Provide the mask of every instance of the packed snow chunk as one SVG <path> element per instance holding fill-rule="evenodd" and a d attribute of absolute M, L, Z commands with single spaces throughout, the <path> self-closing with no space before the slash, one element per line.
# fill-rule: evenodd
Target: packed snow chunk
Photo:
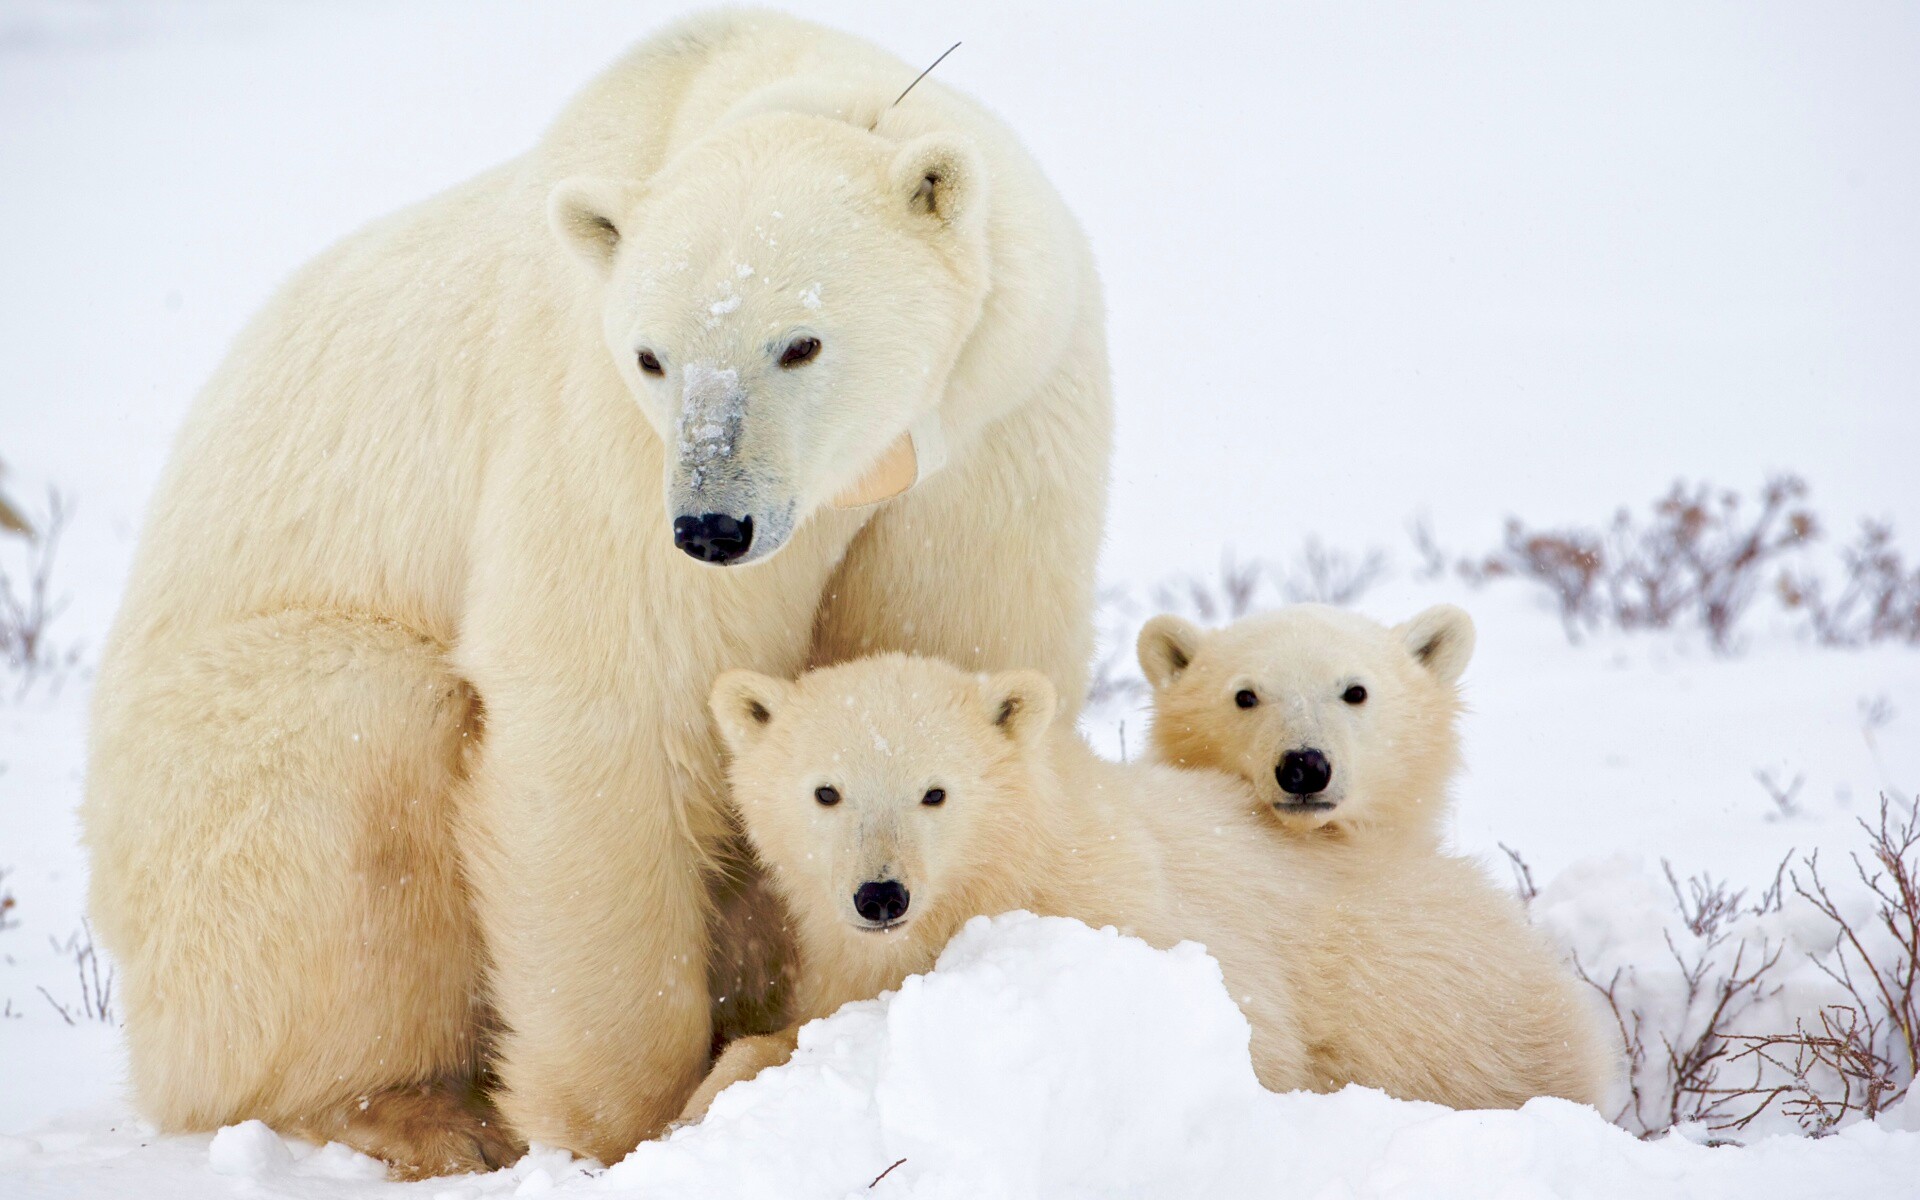
<path fill-rule="evenodd" d="M 298 1174 L 313 1177 L 340 1180 L 383 1180 L 387 1178 L 387 1167 L 383 1162 L 340 1143 L 330 1142 L 299 1160 Z"/>
<path fill-rule="evenodd" d="M 1203 1186 L 1240 1137 L 1249 1136 L 1263 1096 L 1249 1059 L 1249 1026 L 1224 989 L 1217 963 L 1192 943 L 1164 953 L 1110 929 L 1096 931 L 1076 921 L 1018 913 L 970 921 L 927 976 L 911 976 L 899 990 L 804 1027 L 793 1061 L 722 1093 L 701 1125 L 642 1147 L 610 1173 L 607 1184 L 643 1195 L 678 1195 L 695 1186 L 710 1194 L 840 1197 L 864 1188 L 892 1164 L 895 1194 L 1015 1197 L 1166 1196 Z"/>
<path fill-rule="evenodd" d="M 261 1120 L 249 1120 L 239 1124 L 223 1127 L 214 1134 L 209 1150 L 209 1163 L 214 1173 L 231 1176 L 256 1177 L 284 1171 L 293 1165 L 294 1155 L 284 1141 Z"/>
<path fill-rule="evenodd" d="M 1250 1028 L 1224 988 L 1218 964 L 1192 942 L 1163 953 L 1111 929 L 1094 931 L 1075 921 L 1022 914 L 971 921 L 943 953 L 933 974 L 909 979 L 891 1000 L 876 1100 L 889 1151 L 913 1167 L 998 1183 L 1009 1195 L 1168 1196 L 1191 1189 L 1228 1147 L 1217 1144 L 1262 1095 L 1249 1056 Z"/>

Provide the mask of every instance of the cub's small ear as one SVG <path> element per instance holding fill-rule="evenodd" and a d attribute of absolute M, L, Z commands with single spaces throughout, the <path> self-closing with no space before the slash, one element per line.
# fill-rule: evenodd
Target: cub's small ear
<path fill-rule="evenodd" d="M 914 212 L 938 218 L 947 227 L 962 231 L 973 231 L 985 218 L 988 181 L 982 159 L 972 143 L 954 134 L 936 133 L 922 136 L 905 143 L 896 154 L 890 172 L 893 189 Z"/>
<path fill-rule="evenodd" d="M 1036 671 L 1022 669 L 1002 672 L 986 677 L 981 684 L 989 720 L 1015 742 L 1027 747 L 1035 744 L 1050 724 L 1057 705 L 1056 690 L 1048 677 Z"/>
<path fill-rule="evenodd" d="M 737 754 L 756 744 L 765 734 L 791 695 L 794 685 L 786 681 L 747 670 L 730 670 L 719 676 L 710 692 L 709 705 L 723 740 L 730 751 Z"/>
<path fill-rule="evenodd" d="M 621 224 L 628 220 L 639 199 L 640 187 L 636 184 L 591 177 L 573 177 L 558 183 L 549 195 L 547 209 L 549 225 L 563 246 L 595 271 L 604 274 L 609 268 L 622 236 Z"/>
<path fill-rule="evenodd" d="M 1197 652 L 1205 633 L 1200 627 L 1176 615 L 1162 614 L 1151 619 L 1142 629 L 1136 642 L 1136 651 L 1139 664 L 1145 677 L 1154 691 L 1159 692 L 1176 681 L 1189 665 Z"/>
<path fill-rule="evenodd" d="M 1462 609 L 1454 605 L 1442 604 L 1426 609 L 1394 630 L 1413 657 L 1443 682 L 1450 684 L 1457 682 L 1468 665 L 1476 642 L 1476 634 L 1473 619 Z"/>

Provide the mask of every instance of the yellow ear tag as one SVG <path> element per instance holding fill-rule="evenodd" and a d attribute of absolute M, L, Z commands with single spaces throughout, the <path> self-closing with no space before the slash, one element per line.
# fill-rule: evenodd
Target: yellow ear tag
<path fill-rule="evenodd" d="M 938 413 L 931 413 L 919 420 L 889 446 L 863 477 L 833 498 L 834 507 L 844 510 L 870 506 L 901 495 L 946 464 L 946 447 Z"/>

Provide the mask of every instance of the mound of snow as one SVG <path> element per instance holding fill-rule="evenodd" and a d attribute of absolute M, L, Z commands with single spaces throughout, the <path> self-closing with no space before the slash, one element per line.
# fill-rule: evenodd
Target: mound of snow
<path fill-rule="evenodd" d="M 948 1198 L 1276 1197 L 1695 1196 L 1893 1195 L 1920 1170 L 1920 1137 L 1865 1124 L 1821 1141 L 1779 1137 L 1745 1148 L 1708 1148 L 1677 1137 L 1642 1143 L 1581 1105 L 1541 1099 L 1516 1112 L 1457 1112 L 1354 1087 L 1332 1096 L 1267 1093 L 1253 1077 L 1247 1024 L 1224 990 L 1216 963 L 1194 944 L 1157 952 L 1140 941 L 1068 920 L 1017 913 L 971 921 L 943 954 L 934 972 L 804 1028 L 793 1061 L 722 1093 L 703 1123 L 641 1147 L 596 1181 L 594 1188 L 637 1197 Z"/>
<path fill-rule="evenodd" d="M 641 1148 L 609 1173 L 608 1183 L 634 1185 L 642 1195 L 676 1195 L 696 1185 L 708 1194 L 841 1197 L 905 1158 L 887 1182 L 901 1195 L 1048 1196 L 1174 1195 L 1208 1178 L 1262 1096 L 1248 1057 L 1249 1026 L 1222 986 L 1218 965 L 1195 944 L 1160 953 L 1140 941 L 1068 920 L 1017 914 L 971 921 L 943 953 L 933 974 L 908 978 L 900 990 L 805 1027 L 793 1062 L 723 1092 L 702 1124 Z"/>
<path fill-rule="evenodd" d="M 386 1165 L 335 1142 L 317 1148 L 303 1142 L 286 1140 L 260 1120 L 250 1120 L 217 1130 L 209 1144 L 207 1162 L 214 1173 L 256 1181 L 290 1172 L 303 1177 L 349 1181 L 376 1181 L 386 1179 Z"/>
<path fill-rule="evenodd" d="M 214 1136 L 209 1148 L 208 1162 L 216 1174 L 246 1177 L 255 1177 L 287 1169 L 292 1166 L 294 1159 L 290 1149 L 275 1132 L 260 1120 L 251 1120 L 222 1128 Z"/>

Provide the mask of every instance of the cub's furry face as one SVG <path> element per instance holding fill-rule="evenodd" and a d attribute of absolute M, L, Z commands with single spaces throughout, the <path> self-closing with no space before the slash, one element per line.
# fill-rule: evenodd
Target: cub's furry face
<path fill-rule="evenodd" d="M 1449 781 L 1457 765 L 1458 680 L 1470 659 L 1476 635 L 1469 615 L 1454 606 L 1436 606 L 1391 629 L 1357 614 L 1321 605 L 1295 605 L 1210 632 L 1171 614 L 1155 617 L 1141 631 L 1137 647 L 1140 665 L 1155 694 L 1153 741 L 1160 758 L 1172 764 L 1224 770 L 1250 780 L 1284 827 L 1299 831 L 1327 828 L 1355 832 L 1379 829 L 1438 836 Z"/>
<path fill-rule="evenodd" d="M 862 479 L 916 422 L 936 414 L 951 371 L 979 319 L 988 286 L 985 169 L 974 147 L 959 135 L 931 134 L 901 143 L 831 116 L 762 111 L 735 117 L 674 158 L 646 183 L 574 178 L 558 185 L 548 203 L 551 225 L 601 286 L 602 331 L 617 370 L 666 447 L 664 489 L 677 545 L 704 562 L 742 566 L 777 552 L 807 515 Z"/>
<path fill-rule="evenodd" d="M 795 917 L 806 927 L 876 952 L 913 929 L 925 928 L 940 941 L 957 925 L 995 902 L 989 894 L 1001 865 L 1017 861 L 1033 792 L 1031 771 L 1055 706 L 1055 692 L 1046 677 L 1028 670 L 973 676 L 936 660 L 889 654 L 812 672 L 793 683 L 742 670 L 725 673 L 713 687 L 709 704 L 730 754 L 731 792 L 754 848 Z"/>

